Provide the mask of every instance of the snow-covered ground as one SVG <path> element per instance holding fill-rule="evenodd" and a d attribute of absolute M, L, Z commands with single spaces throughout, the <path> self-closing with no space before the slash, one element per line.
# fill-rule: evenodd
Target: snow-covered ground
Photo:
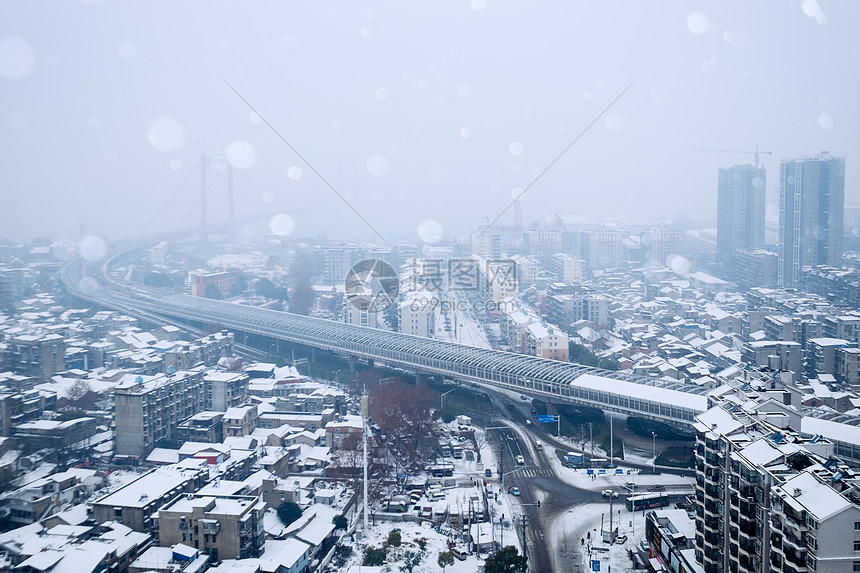
<path fill-rule="evenodd" d="M 462 516 L 468 514 L 470 500 L 482 500 L 486 491 L 491 521 L 472 526 L 473 539 L 479 536 L 487 543 L 496 539 L 501 546 L 513 545 L 521 552 L 521 546 L 510 517 L 519 511 L 516 507 L 517 499 L 501 491 L 495 454 L 491 447 L 485 445 L 481 449 L 482 461 L 446 458 L 440 461 L 454 466 L 453 476 L 461 487 L 451 487 L 441 491 L 442 498 L 431 500 L 424 496 L 414 504 L 421 507 L 446 508 L 449 513 L 455 511 Z M 438 553 L 448 550 L 449 544 L 465 554 L 465 561 L 455 560 L 454 565 L 447 567 L 446 572 L 459 573 L 474 573 L 486 557 L 486 552 L 472 553 L 463 535 L 463 525 L 444 525 L 437 531 L 436 524 L 425 521 L 424 523 L 384 521 L 377 513 L 376 522 L 364 540 L 360 523 L 357 538 L 353 545 L 354 553 L 344 569 L 360 564 L 365 548 L 369 545 L 380 547 L 393 529 L 401 529 L 403 546 L 397 549 L 389 549 L 389 565 L 391 571 L 399 571 L 406 551 L 422 552 L 422 563 L 414 569 L 415 573 L 441 571 L 437 563 Z M 474 427 L 477 444 L 485 444 L 484 431 Z M 457 422 L 446 425 L 454 440 L 457 433 Z M 418 539 L 422 539 L 425 546 L 423 553 L 419 547 Z M 491 469 L 492 475 L 488 477 L 484 475 L 485 468 Z"/>
<path fill-rule="evenodd" d="M 456 293 L 451 293 L 451 297 L 447 300 L 438 304 L 435 310 L 435 321 L 436 327 L 434 338 L 455 342 L 466 345 L 485 348 L 492 347 L 482 326 L 473 318 L 468 309 L 472 303 L 468 299 L 457 297 Z M 451 331 L 445 330 L 445 317 L 446 313 L 450 320 Z"/>
<path fill-rule="evenodd" d="M 432 525 L 426 522 L 421 524 L 409 523 L 385 522 L 371 529 L 369 534 L 365 540 L 360 540 L 353 544 L 353 554 L 343 570 L 349 570 L 350 566 L 361 564 L 364 549 L 368 544 L 378 548 L 385 541 L 392 530 L 397 529 L 401 530 L 402 545 L 397 548 L 390 548 L 388 552 L 387 569 L 383 567 L 384 571 L 400 571 L 403 561 L 404 554 L 409 551 L 423 554 L 420 564 L 413 569 L 414 573 L 438 573 L 442 570 L 437 563 L 438 554 L 448 550 L 448 537 L 435 531 Z M 455 559 L 454 564 L 449 566 L 445 569 L 446 573 L 475 573 L 486 558 L 486 554 L 479 555 L 467 555 L 464 561 Z M 418 540 L 422 540 L 426 548 L 421 552 Z M 509 546 L 508 539 L 508 534 L 505 534 L 505 544 Z"/>
<path fill-rule="evenodd" d="M 565 571 L 586 570 L 591 570 L 590 560 L 600 561 L 600 571 L 613 571 L 619 572 L 635 571 L 627 550 L 636 550 L 640 541 L 644 539 L 644 512 L 640 511 L 634 515 L 625 508 L 624 501 L 630 494 L 625 484 L 635 484 L 637 494 L 652 493 L 648 490 L 654 486 L 664 486 L 667 493 L 694 493 L 694 480 L 692 469 L 688 477 L 671 474 L 655 474 L 625 465 L 624 461 L 617 461 L 617 469 L 593 469 L 593 475 L 589 475 L 587 468 L 577 469 L 565 467 L 555 454 L 555 446 L 546 443 L 544 451 L 555 475 L 562 481 L 576 488 L 593 491 L 601 491 L 608 489 L 618 492 L 619 497 L 612 500 L 612 528 L 618 528 L 618 537 L 626 535 L 628 540 L 622 544 L 603 543 L 601 537 L 601 520 L 605 530 L 609 531 L 610 500 L 606 498 L 604 503 L 576 504 L 555 517 L 543 533 L 549 540 L 551 551 L 555 560 L 555 571 Z M 652 462 L 654 458 L 638 456 L 631 452 L 625 455 L 632 461 L 640 464 Z M 494 455 L 491 448 L 484 448 L 485 460 Z M 525 440 L 532 456 L 538 455 L 532 450 L 531 440 Z M 580 447 L 570 444 L 570 451 L 582 452 Z M 607 455 L 601 449 L 595 448 L 595 455 Z M 510 423 L 512 430 L 521 431 L 520 427 Z M 608 551 L 594 550 L 594 547 L 604 548 Z M 515 500 L 510 508 L 516 511 Z"/>
<path fill-rule="evenodd" d="M 616 503 L 613 508 L 613 519 L 612 528 L 617 528 L 620 536 L 627 535 L 627 540 L 622 544 L 612 544 L 603 542 L 600 533 L 602 523 L 604 530 L 609 531 L 609 501 L 604 504 L 585 504 L 574 506 L 555 518 L 549 529 L 552 536 L 550 541 L 551 547 L 555 549 L 555 571 L 574 571 L 578 565 L 580 570 L 591 570 L 590 560 L 600 561 L 600 571 L 610 571 L 621 572 L 634 571 L 632 562 L 628 555 L 628 549 L 634 549 L 644 537 L 644 512 L 636 512 L 635 517 L 620 504 Z M 594 548 L 606 549 L 606 551 L 595 550 Z"/>
<path fill-rule="evenodd" d="M 631 513 L 624 507 L 624 499 L 630 494 L 625 484 L 635 483 L 637 493 L 647 493 L 652 486 L 663 485 L 667 492 L 693 493 L 694 478 L 668 474 L 654 474 L 630 467 L 619 461 L 618 469 L 595 470 L 592 477 L 586 470 L 565 467 L 555 454 L 555 446 L 545 442 L 544 454 L 557 478 L 574 487 L 592 491 L 615 490 L 620 495 L 612 500 L 612 528 L 617 528 L 619 536 L 628 536 L 624 544 L 611 544 L 601 541 L 601 526 L 609 532 L 610 500 L 606 497 L 604 502 L 573 505 L 551 519 L 542 533 L 549 544 L 556 571 L 591 571 L 591 560 L 600 561 L 600 571 L 615 571 L 619 573 L 634 570 L 627 550 L 635 550 L 644 538 L 644 512 Z M 432 500 L 422 497 L 415 505 L 449 509 L 464 515 L 468 510 L 470 499 L 483 499 L 482 490 L 486 487 L 493 524 L 482 523 L 481 537 L 488 535 L 506 545 L 514 545 L 522 552 L 517 533 L 510 524 L 521 513 L 517 498 L 502 491 L 497 473 L 496 449 L 485 444 L 481 451 L 482 461 L 446 458 L 440 462 L 454 464 L 454 477 L 462 487 L 443 489 L 444 498 Z M 462 526 L 443 526 L 439 532 L 430 522 L 421 523 L 381 521 L 377 520 L 376 528 L 372 526 L 366 540 L 359 538 L 354 545 L 354 554 L 344 570 L 360 563 L 367 544 L 379 547 L 393 528 L 400 528 L 404 547 L 389 550 L 390 560 L 387 565 L 390 571 L 400 571 L 406 551 L 421 552 L 417 540 L 422 538 L 425 545 L 421 564 L 414 569 L 415 573 L 441 571 L 436 562 L 439 552 L 447 550 L 450 542 L 459 549 L 469 552 L 462 535 Z M 475 572 L 486 556 L 469 553 L 464 561 L 457 561 L 445 570 L 455 573 Z M 484 430 L 475 426 L 476 443 L 487 444 Z M 633 462 L 649 463 L 652 458 L 627 454 Z M 446 425 L 454 440 L 457 433 L 457 422 Z M 533 458 L 542 454 L 534 450 L 530 439 L 525 439 Z M 504 528 L 499 525 L 502 514 L 509 525 Z M 516 431 L 525 430 L 513 424 L 506 424 Z M 492 471 L 491 478 L 484 475 L 485 467 Z M 582 451 L 578 447 L 570 444 L 570 451 Z M 595 454 L 602 455 L 596 448 Z"/>
<path fill-rule="evenodd" d="M 644 511 L 636 512 L 635 516 L 624 507 L 624 499 L 630 495 L 625 483 L 635 483 L 637 493 L 648 493 L 651 487 L 661 485 L 665 487 L 666 492 L 692 494 L 694 490 L 694 478 L 668 474 L 653 474 L 625 466 L 623 461 L 618 464 L 619 474 L 612 470 L 594 470 L 594 475 L 589 475 L 586 469 L 565 468 L 555 455 L 548 455 L 555 473 L 563 481 L 577 488 L 595 491 L 610 489 L 619 493 L 619 497 L 613 499 L 612 528 L 618 527 L 619 536 L 627 535 L 627 541 L 622 545 L 603 543 L 600 534 L 602 521 L 604 530 L 609 530 L 610 501 L 608 497 L 604 503 L 583 504 L 572 507 L 555 518 L 550 527 L 558 570 L 574 570 L 573 564 L 577 562 L 582 570 L 591 570 L 589 560 L 600 560 L 600 571 L 626 572 L 634 570 L 627 549 L 635 550 L 640 541 L 644 539 Z M 594 551 L 592 547 L 603 547 L 608 551 Z M 564 562 L 569 559 L 570 563 L 566 566 Z"/>

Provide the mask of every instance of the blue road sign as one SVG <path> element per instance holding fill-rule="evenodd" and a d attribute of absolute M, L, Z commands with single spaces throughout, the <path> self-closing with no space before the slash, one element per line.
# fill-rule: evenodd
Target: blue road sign
<path fill-rule="evenodd" d="M 539 422 L 542 423 L 551 423 L 556 421 L 556 417 L 553 415 L 540 415 L 539 418 Z"/>
<path fill-rule="evenodd" d="M 592 571 L 600 571 L 600 561 L 598 560 L 592 560 Z"/>

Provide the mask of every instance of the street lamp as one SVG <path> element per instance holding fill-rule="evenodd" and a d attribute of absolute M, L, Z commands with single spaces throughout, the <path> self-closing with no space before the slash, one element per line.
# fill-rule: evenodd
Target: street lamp
<path fill-rule="evenodd" d="M 632 494 L 631 507 L 633 516 L 631 521 L 632 535 L 635 539 L 635 523 L 636 515 L 635 510 L 636 512 L 635 497 L 635 487 L 636 489 L 635 480 L 632 483 Z"/>
<path fill-rule="evenodd" d="M 653 473 L 656 474 L 656 434 L 653 430 L 652 433 L 652 448 L 654 460 L 653 459 L 652 465 Z"/>
<path fill-rule="evenodd" d="M 499 448 L 498 469 L 497 471 L 500 476 L 502 486 L 503 484 L 503 478 L 502 474 L 503 470 L 503 452 L 502 443 L 500 439 Z M 508 426 L 496 426 L 492 427 L 488 427 L 484 428 L 485 434 L 490 430 L 504 430 L 508 429 Z M 487 436 L 488 444 L 489 440 Z"/>
<path fill-rule="evenodd" d="M 441 414 L 444 410 L 444 396 L 448 394 L 455 391 L 457 389 L 453 389 L 448 391 L 441 394 L 440 399 L 441 403 L 440 412 Z"/>
<path fill-rule="evenodd" d="M 533 467 L 531 466 L 519 466 L 514 469 L 503 473 L 500 473 L 500 485 L 503 489 L 504 485 L 504 476 L 518 471 L 522 469 L 525 469 Z"/>

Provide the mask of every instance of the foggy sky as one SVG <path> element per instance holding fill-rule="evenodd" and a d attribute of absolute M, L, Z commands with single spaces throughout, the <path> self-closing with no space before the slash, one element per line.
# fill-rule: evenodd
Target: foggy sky
<path fill-rule="evenodd" d="M 10 0 L 0 5 L 0 141 L 0 237 L 26 241 L 39 234 L 76 241 L 85 235 L 103 235 L 110 240 L 185 227 L 200 220 L 198 155 L 226 156 L 236 167 L 237 214 L 281 214 L 245 229 L 248 237 L 272 229 L 298 236 L 371 239 L 374 234 L 224 82 L 229 82 L 386 240 L 415 239 L 421 222 L 437 221 L 448 237 L 464 235 L 509 205 L 513 189 L 526 187 L 632 80 L 636 84 L 522 198 L 526 223 L 550 213 L 622 218 L 636 223 L 685 216 L 715 222 L 717 167 L 753 161 L 750 155 L 693 151 L 700 148 L 774 151 L 766 157 L 769 216 L 778 217 L 778 159 L 827 151 L 846 157 L 846 204 L 860 203 L 857 172 L 860 155 L 860 2 L 511 2 L 474 0 L 458 2 L 72 2 L 34 3 Z M 226 217 L 224 159 L 211 167 L 210 221 Z"/>

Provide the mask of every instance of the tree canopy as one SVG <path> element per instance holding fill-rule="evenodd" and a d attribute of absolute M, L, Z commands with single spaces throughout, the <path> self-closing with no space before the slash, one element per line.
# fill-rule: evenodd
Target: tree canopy
<path fill-rule="evenodd" d="M 485 562 L 484 573 L 527 573 L 527 557 L 519 555 L 517 548 L 510 545 L 505 547 L 490 557 Z"/>
<path fill-rule="evenodd" d="M 302 513 L 302 509 L 295 503 L 285 501 L 278 506 L 277 510 L 277 514 L 282 523 L 286 526 L 289 525 L 301 517 Z"/>
<path fill-rule="evenodd" d="M 432 393 L 425 385 L 412 385 L 398 380 L 379 385 L 370 395 L 370 415 L 382 431 L 398 437 L 404 451 L 408 453 L 413 462 L 421 459 L 422 443 L 428 436 L 432 436 L 433 422 L 431 414 L 432 406 Z"/>

